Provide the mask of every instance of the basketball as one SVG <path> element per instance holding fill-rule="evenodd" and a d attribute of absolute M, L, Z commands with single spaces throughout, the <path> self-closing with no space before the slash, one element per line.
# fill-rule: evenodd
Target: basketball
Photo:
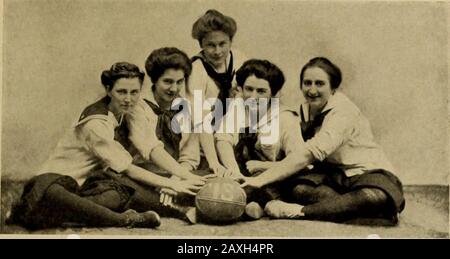
<path fill-rule="evenodd" d="M 206 183 L 203 187 L 197 194 L 195 200 L 196 207 L 199 213 L 208 220 L 217 223 L 225 223 L 233 221 L 239 218 L 244 212 L 246 204 L 246 199 L 247 199 L 245 191 L 241 188 L 239 184 L 230 178 L 215 178 Z"/>

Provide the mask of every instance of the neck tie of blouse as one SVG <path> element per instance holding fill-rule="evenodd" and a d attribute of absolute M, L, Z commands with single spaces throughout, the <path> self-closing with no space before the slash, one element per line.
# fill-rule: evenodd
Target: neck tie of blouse
<path fill-rule="evenodd" d="M 180 158 L 179 157 L 179 146 L 181 139 L 181 133 L 175 133 L 173 129 L 175 127 L 179 129 L 179 126 L 176 120 L 173 120 L 174 116 L 180 111 L 182 107 L 180 107 L 180 110 L 166 110 L 151 102 L 146 100 L 147 103 L 154 112 L 158 117 L 156 129 L 156 134 L 157 138 L 163 142 L 165 149 L 170 155 L 176 159 Z"/>
<path fill-rule="evenodd" d="M 219 122 L 225 113 L 226 114 L 227 109 L 226 104 L 226 99 L 230 97 L 230 91 L 232 87 L 232 83 L 235 73 L 233 70 L 233 56 L 230 51 L 230 62 L 228 65 L 226 72 L 222 73 L 217 73 L 213 67 L 201 56 L 195 56 L 192 58 L 192 62 L 199 60 L 201 61 L 205 70 L 210 78 L 212 78 L 215 83 L 219 89 L 219 94 L 217 98 L 221 101 L 223 109 L 221 112 L 216 109 L 214 111 L 214 118 L 212 122 L 213 127 L 215 123 L 215 118 L 217 118 Z"/>
<path fill-rule="evenodd" d="M 312 138 L 315 134 L 317 129 L 321 127 L 324 119 L 327 114 L 331 111 L 331 109 L 321 112 L 319 115 L 315 116 L 314 120 L 310 120 L 306 121 L 304 115 L 303 111 L 303 107 L 301 106 L 300 110 L 301 118 L 301 131 L 304 141 L 306 141 Z"/>
<path fill-rule="evenodd" d="M 250 133 L 249 127 L 244 128 L 244 133 L 239 133 L 239 140 L 237 144 L 234 149 L 235 157 L 240 169 L 241 173 L 245 176 L 249 176 L 251 175 L 246 166 L 246 162 L 252 160 L 262 160 L 264 159 L 263 155 L 259 152 L 255 148 L 257 140 L 257 133 Z"/>

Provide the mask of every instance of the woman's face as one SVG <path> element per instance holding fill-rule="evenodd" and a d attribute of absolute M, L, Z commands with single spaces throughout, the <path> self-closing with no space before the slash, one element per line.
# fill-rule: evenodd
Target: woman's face
<path fill-rule="evenodd" d="M 257 102 L 258 103 L 261 98 L 266 98 L 268 99 L 272 97 L 272 94 L 270 86 L 268 81 L 264 79 L 259 78 L 254 75 L 250 75 L 245 81 L 243 86 L 242 89 L 243 99 L 246 100 L 250 98 L 254 98 Z"/>
<path fill-rule="evenodd" d="M 116 81 L 113 86 L 112 89 L 107 92 L 108 95 L 111 99 L 110 106 L 109 104 L 110 109 L 114 114 L 119 115 L 129 113 L 134 107 L 139 99 L 140 95 L 141 87 L 142 86 L 140 81 L 138 77 L 134 78 L 121 78 Z"/>
<path fill-rule="evenodd" d="M 334 92 L 334 91 L 331 87 L 328 74 L 325 71 L 318 67 L 312 67 L 305 70 L 303 75 L 303 79 L 301 87 L 301 90 L 306 100 L 311 107 L 312 111 L 319 112 L 322 110 L 327 103 L 330 97 Z"/>
<path fill-rule="evenodd" d="M 154 84 L 154 95 L 157 102 L 164 102 L 159 104 L 160 106 L 165 105 L 171 105 L 173 100 L 177 98 L 182 88 L 185 87 L 185 75 L 184 70 L 178 69 L 168 68 L 164 72 Z"/>
<path fill-rule="evenodd" d="M 208 62 L 212 64 L 216 68 L 218 68 L 225 64 L 231 47 L 231 40 L 229 36 L 225 33 L 221 31 L 213 31 L 206 34 L 206 36 L 202 39 L 201 43 L 201 47 Z"/>

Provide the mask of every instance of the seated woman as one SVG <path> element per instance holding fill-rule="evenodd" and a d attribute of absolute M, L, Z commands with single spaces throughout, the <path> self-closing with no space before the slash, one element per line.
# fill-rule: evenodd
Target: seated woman
<path fill-rule="evenodd" d="M 227 98 L 233 98 L 237 93 L 236 89 L 235 74 L 236 70 L 241 66 L 246 59 L 244 55 L 235 49 L 232 50 L 232 42 L 237 30 L 237 25 L 235 20 L 231 17 L 223 14 L 216 10 L 210 9 L 192 25 L 192 37 L 199 42 L 201 51 L 192 58 L 192 74 L 186 89 L 186 97 L 188 97 L 192 106 L 200 104 L 202 108 L 205 101 L 209 101 L 212 106 L 210 110 L 203 110 L 202 117 L 194 120 L 194 132 L 201 132 L 192 136 L 200 143 L 202 153 L 207 160 L 202 159 L 202 167 L 206 167 L 206 161 L 208 167 L 216 174 L 221 176 L 231 174 L 218 161 L 213 134 L 219 125 L 222 117 L 227 112 L 226 103 Z M 195 98 L 196 92 L 201 94 L 201 98 Z M 207 117 L 208 115 L 215 116 L 210 118 L 211 122 Z M 211 124 L 211 130 L 209 130 L 209 124 Z M 217 100 L 215 103 L 210 100 Z"/>
<path fill-rule="evenodd" d="M 219 156 L 226 168 L 232 171 L 235 178 L 251 179 L 256 177 L 255 175 L 259 169 L 253 167 L 251 160 L 268 161 L 272 162 L 283 160 L 294 152 L 297 144 L 302 141 L 298 133 L 300 130 L 299 119 L 295 112 L 284 106 L 279 105 L 278 98 L 274 98 L 283 86 L 285 79 L 283 73 L 277 66 L 266 60 L 251 59 L 247 61 L 237 70 L 236 77 L 238 86 L 242 88 L 243 106 L 238 103 L 239 98 L 234 99 L 236 105 L 231 106 L 229 111 L 222 120 L 221 130 L 225 133 L 215 133 L 216 144 Z M 280 185 L 261 186 L 252 185 L 257 188 L 246 187 L 247 198 L 246 215 L 253 219 L 260 219 L 263 215 L 263 208 L 268 201 L 278 198 L 283 193 L 279 193 Z M 235 107 L 242 110 L 237 110 L 237 114 L 244 114 L 244 120 L 233 117 L 236 113 L 234 111 Z M 281 174 L 282 166 L 273 170 L 273 174 Z M 228 128 L 233 120 L 236 127 Z M 253 106 L 251 100 L 255 101 Z M 265 101 L 268 105 L 264 106 Z"/>
<path fill-rule="evenodd" d="M 129 116 L 130 138 L 146 163 L 145 167 L 153 171 L 157 171 L 168 176 L 172 175 L 172 179 L 180 178 L 189 179 L 200 184 L 204 182 L 206 178 L 196 174 L 205 175 L 210 171 L 198 172 L 194 175 L 191 170 L 198 167 L 200 161 L 198 156 L 200 148 L 197 139 L 192 138 L 193 134 L 188 133 L 191 129 L 189 106 L 188 102 L 179 95 L 184 88 L 191 73 L 191 62 L 185 53 L 176 48 L 165 47 L 153 51 L 146 60 L 145 66 L 147 74 L 150 78 L 152 83 L 150 94 L 136 108 Z M 163 194 L 169 195 L 162 195 L 163 204 L 178 207 L 171 200 L 177 193 L 166 189 L 162 189 Z M 158 141 L 154 141 L 156 135 Z"/>
<path fill-rule="evenodd" d="M 362 220 L 369 219 L 368 223 L 377 221 L 369 220 L 377 218 L 384 224 L 397 224 L 397 214 L 403 210 L 405 203 L 401 182 L 393 173 L 394 169 L 379 145 L 375 143 L 371 129 L 368 121 L 354 103 L 338 90 L 342 78 L 340 69 L 326 58 L 319 57 L 311 60 L 302 68 L 300 75 L 300 87 L 306 101 L 300 108 L 302 135 L 305 142 L 301 144 L 292 160 L 296 166 L 279 175 L 271 174 L 271 167 L 278 165 L 257 164 L 258 167 L 264 167 L 268 170 L 253 180 L 262 186 L 285 178 L 308 165 L 313 164 L 314 168 L 310 170 L 304 170 L 296 176 L 297 185 L 293 189 L 292 198 L 297 204 L 291 204 L 280 201 L 273 201 L 267 204 L 265 210 L 272 218 L 304 218 L 335 221 L 340 222 L 347 221 L 358 222 L 358 218 Z"/>
<path fill-rule="evenodd" d="M 151 186 L 166 187 L 180 192 L 189 193 L 199 188 L 196 184 L 188 181 L 181 182 L 162 177 L 132 164 L 132 156 L 125 148 L 129 143 L 127 139 L 127 130 L 125 118 L 129 112 L 133 110 L 140 97 L 140 93 L 144 76 L 137 66 L 126 62 L 114 63 L 109 70 L 102 71 L 101 80 L 107 94 L 104 98 L 85 108 L 78 120 L 65 134 L 59 142 L 53 153 L 36 176 L 31 179 L 25 186 L 20 203 L 14 208 L 11 219 L 16 223 L 21 223 L 27 227 L 34 229 L 64 226 L 67 222 L 85 226 L 104 227 L 156 227 L 160 225 L 159 215 L 153 211 L 148 211 L 140 213 L 130 209 L 129 202 L 135 190 L 117 182 L 112 177 L 126 176 Z M 111 174 L 111 178 L 97 176 Z"/>

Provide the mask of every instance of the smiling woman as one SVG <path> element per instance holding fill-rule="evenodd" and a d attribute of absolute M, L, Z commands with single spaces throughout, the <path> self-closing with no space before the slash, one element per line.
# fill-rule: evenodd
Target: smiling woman
<path fill-rule="evenodd" d="M 190 170 L 197 167 L 199 163 L 199 152 L 198 141 L 189 134 L 183 134 L 175 129 L 179 128 L 178 116 L 183 114 L 184 108 L 188 106 L 185 99 L 181 98 L 180 93 L 184 88 L 191 73 L 191 63 L 187 55 L 182 51 L 176 48 L 165 47 L 152 51 L 145 63 L 146 71 L 152 82 L 151 90 L 149 96 L 137 105 L 135 111 L 129 115 L 130 138 L 143 159 L 142 163 L 144 167 L 156 168 L 162 173 L 181 184 L 192 183 L 202 184 L 205 178 L 191 173 Z M 173 192 L 163 188 L 161 192 L 161 199 L 165 205 L 185 212 L 189 220 L 193 222 L 195 218 L 191 217 L 192 206 L 182 206 L 173 202 L 173 196 L 178 195 L 180 191 Z"/>
<path fill-rule="evenodd" d="M 301 90 L 310 108 L 310 115 L 316 115 L 323 109 L 331 95 L 333 95 L 340 84 L 342 79 L 341 73 L 339 68 L 325 59 L 317 58 L 312 60 L 306 65 L 303 68 L 300 74 L 301 86 Z"/>
<path fill-rule="evenodd" d="M 263 209 L 267 202 L 280 197 L 289 184 L 289 179 L 268 185 L 259 185 L 258 179 L 261 179 L 257 175 L 265 171 L 267 164 L 272 165 L 280 163 L 289 164 L 295 164 L 289 157 L 295 156 L 294 152 L 301 141 L 298 117 L 294 111 L 283 105 L 279 105 L 264 111 L 264 117 L 258 116 L 255 124 L 234 123 L 239 127 L 232 133 L 220 133 L 216 132 L 215 137 L 218 154 L 225 167 L 233 172 L 231 177 L 240 180 L 245 180 L 244 185 L 248 203 L 245 208 L 246 215 L 251 219 L 260 219 L 264 214 Z M 259 102 L 275 96 L 283 87 L 285 80 L 283 72 L 273 63 L 267 60 L 252 59 L 245 62 L 238 70 L 236 74 L 236 79 L 239 86 L 243 86 L 243 98 L 247 100 L 254 98 Z M 272 175 L 279 175 L 288 173 L 293 166 L 273 166 L 268 173 Z M 265 129 L 269 123 L 277 124 L 270 129 L 278 132 L 269 144 L 265 138 L 269 132 Z M 234 117 L 232 112 L 226 114 L 221 123 L 225 124 L 231 122 L 230 117 Z M 250 109 L 242 108 L 245 118 L 251 116 Z M 252 121 L 245 119 L 245 123 Z M 263 120 L 267 123 L 259 123 Z M 276 118 L 278 123 L 274 122 Z"/>
<path fill-rule="evenodd" d="M 155 83 L 152 88 L 156 102 L 164 109 L 170 109 L 173 101 L 178 97 L 180 92 L 181 88 L 185 86 L 185 75 L 183 70 L 179 70 L 171 68 L 167 69 Z"/>
<path fill-rule="evenodd" d="M 177 105 L 181 99 L 180 93 L 184 88 L 191 73 L 192 67 L 188 56 L 183 52 L 176 48 L 161 48 L 153 51 L 148 57 L 145 66 L 147 74 L 150 78 L 152 83 L 150 95 L 145 101 L 138 106 L 136 112 L 132 113 L 130 123 L 134 133 L 131 137 L 137 148 L 141 154 L 145 159 L 149 159 L 154 143 L 150 143 L 152 139 L 151 134 L 156 135 L 163 144 L 166 151 L 172 156 L 168 159 L 170 161 L 179 159 L 180 143 L 185 143 L 180 133 L 173 130 L 178 126 L 172 124 L 172 118 L 181 111 L 171 109 Z M 191 175 L 188 171 L 178 167 L 175 171 L 187 176 Z M 163 168 L 166 166 L 160 164 Z M 178 102 L 173 103 L 174 100 Z"/>

